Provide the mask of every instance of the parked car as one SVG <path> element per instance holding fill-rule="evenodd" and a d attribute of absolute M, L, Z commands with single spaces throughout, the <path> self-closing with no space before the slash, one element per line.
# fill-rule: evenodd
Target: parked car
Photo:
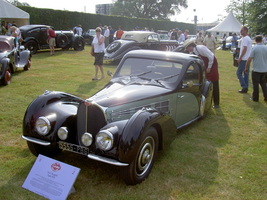
<path fill-rule="evenodd" d="M 142 31 L 125 31 L 120 40 L 113 41 L 113 42 L 106 47 L 105 52 L 104 59 L 108 61 L 120 61 L 123 56 L 128 52 L 132 50 L 143 49 L 157 50 L 166 51 L 170 51 L 174 49 L 178 46 L 178 42 L 174 40 L 161 40 L 159 34 L 154 32 Z"/>
<path fill-rule="evenodd" d="M 53 28 L 53 27 L 45 25 L 25 25 L 18 28 L 20 29 L 23 40 L 22 44 L 34 54 L 39 50 L 42 49 L 49 49 L 48 40 L 47 30 L 49 27 Z M 59 31 L 55 31 L 56 35 L 56 48 L 68 49 L 72 48 L 77 51 L 80 51 L 84 49 L 84 45 L 85 45 L 84 39 L 82 36 L 74 35 L 73 31 L 67 31 L 57 30 Z"/>
<path fill-rule="evenodd" d="M 22 46 L 19 47 L 15 45 L 15 38 L 10 36 L 8 36 L 0 35 L 0 81 L 2 85 L 7 85 L 11 83 L 11 77 L 14 72 L 18 69 L 21 68 L 25 70 L 29 69 L 31 65 L 31 55 L 29 50 L 24 50 L 24 47 Z"/>
<path fill-rule="evenodd" d="M 212 84 L 205 77 L 205 68 L 202 60 L 195 55 L 173 52 L 166 52 L 151 50 L 136 50 L 128 53 L 122 59 L 109 83 L 101 90 L 91 97 L 84 100 L 78 97 L 63 92 L 47 91 L 35 99 L 29 106 L 26 111 L 23 122 L 23 139 L 27 140 L 29 150 L 37 157 L 39 153 L 48 156 L 53 156 L 63 150 L 81 154 L 90 159 L 118 166 L 120 173 L 126 184 L 134 185 L 140 183 L 149 176 L 158 151 L 168 146 L 175 138 L 177 129 L 189 124 L 204 116 L 205 112 L 211 107 Z"/>
<path fill-rule="evenodd" d="M 93 40 L 93 39 L 96 35 L 95 29 L 88 29 L 84 34 L 83 32 L 83 36 L 85 40 L 85 42 L 86 44 L 91 45 L 91 44 Z"/>
<path fill-rule="evenodd" d="M 158 30 L 157 32 L 159 35 L 160 40 L 170 40 L 170 38 L 168 34 L 168 31 L 164 30 Z"/>

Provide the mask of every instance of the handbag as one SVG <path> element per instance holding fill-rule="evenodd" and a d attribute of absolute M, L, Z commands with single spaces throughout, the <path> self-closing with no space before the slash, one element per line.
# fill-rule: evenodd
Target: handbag
<path fill-rule="evenodd" d="M 94 46 L 92 46 L 90 54 L 93 56 L 95 56 L 94 50 Z"/>

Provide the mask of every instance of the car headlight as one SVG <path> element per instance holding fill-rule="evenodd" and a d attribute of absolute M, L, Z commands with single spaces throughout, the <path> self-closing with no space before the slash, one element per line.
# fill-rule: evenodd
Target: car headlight
<path fill-rule="evenodd" d="M 58 137 L 62 140 L 66 140 L 68 136 L 68 131 L 67 127 L 60 127 L 57 132 Z"/>
<path fill-rule="evenodd" d="M 86 132 L 86 133 L 83 134 L 81 139 L 83 144 L 83 145 L 88 146 L 90 146 L 92 144 L 93 138 L 91 134 Z"/>
<path fill-rule="evenodd" d="M 35 125 L 35 127 L 37 131 L 40 135 L 47 135 L 49 132 L 51 128 L 51 125 L 49 120 L 45 117 L 39 117 L 36 122 Z"/>
<path fill-rule="evenodd" d="M 113 146 L 114 138 L 113 139 L 113 134 L 111 133 L 107 130 L 103 130 L 98 133 L 97 132 L 96 139 L 96 146 L 100 149 L 106 151 L 110 150 Z"/>

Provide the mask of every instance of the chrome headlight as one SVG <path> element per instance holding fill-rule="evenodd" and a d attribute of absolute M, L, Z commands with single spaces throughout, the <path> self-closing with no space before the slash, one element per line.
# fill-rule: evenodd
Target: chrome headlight
<path fill-rule="evenodd" d="M 97 132 L 96 139 L 96 146 L 100 149 L 106 151 L 110 150 L 113 146 L 114 138 L 113 139 L 113 134 L 111 133 L 107 130 L 103 130 L 98 133 Z"/>
<path fill-rule="evenodd" d="M 93 140 L 93 138 L 91 134 L 86 132 L 86 133 L 83 134 L 81 139 L 83 144 L 83 145 L 88 146 L 90 146 L 92 144 Z"/>
<path fill-rule="evenodd" d="M 66 140 L 68 136 L 68 131 L 67 127 L 60 127 L 57 132 L 58 137 L 62 140 Z"/>
<path fill-rule="evenodd" d="M 51 125 L 49 120 L 45 117 L 39 117 L 36 122 L 35 125 L 35 127 L 37 131 L 40 135 L 47 135 L 49 132 L 51 128 Z"/>

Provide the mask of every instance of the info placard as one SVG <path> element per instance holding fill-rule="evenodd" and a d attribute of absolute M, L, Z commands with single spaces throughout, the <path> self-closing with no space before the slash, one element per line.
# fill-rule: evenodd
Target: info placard
<path fill-rule="evenodd" d="M 48 199 L 59 200 L 67 199 L 68 195 L 72 191 L 73 185 L 81 169 L 61 162 L 47 157 L 43 155 L 39 154 L 31 170 L 22 186 L 22 187 Z"/>

